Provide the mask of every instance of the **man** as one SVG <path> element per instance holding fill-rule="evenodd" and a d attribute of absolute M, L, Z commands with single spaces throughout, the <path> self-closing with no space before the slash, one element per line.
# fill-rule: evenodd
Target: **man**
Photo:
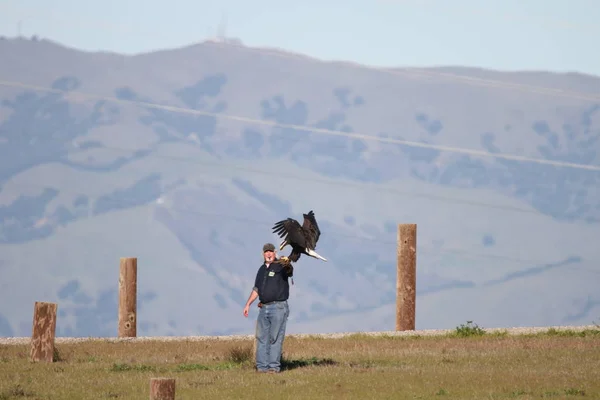
<path fill-rule="evenodd" d="M 285 265 L 277 261 L 274 244 L 266 243 L 263 247 L 263 254 L 264 262 L 259 268 L 255 279 L 255 283 L 243 311 L 244 317 L 248 316 L 250 305 L 259 297 L 259 314 L 257 319 L 256 334 L 257 345 L 256 352 L 256 367 L 258 372 L 278 373 L 281 369 L 281 356 L 287 321 L 289 314 L 288 300 L 289 294 L 289 287 L 288 278 L 293 276 L 293 267 L 290 263 Z"/>

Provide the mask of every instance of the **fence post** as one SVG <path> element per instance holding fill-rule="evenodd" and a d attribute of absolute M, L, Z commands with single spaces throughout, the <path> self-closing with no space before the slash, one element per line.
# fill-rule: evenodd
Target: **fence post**
<path fill-rule="evenodd" d="M 397 284 L 396 331 L 415 330 L 416 288 L 416 224 L 398 224 L 397 247 Z"/>
<path fill-rule="evenodd" d="M 42 361 L 47 362 L 54 362 L 54 348 L 56 324 L 57 304 L 45 302 L 35 302 L 34 307 L 32 334 L 30 353 L 30 360 L 34 362 Z"/>
<path fill-rule="evenodd" d="M 137 333 L 137 258 L 120 258 L 119 291 L 118 327 L 118 337 L 136 337 Z"/>
<path fill-rule="evenodd" d="M 150 400 L 175 400 L 175 378 L 151 378 L 150 383 Z"/>

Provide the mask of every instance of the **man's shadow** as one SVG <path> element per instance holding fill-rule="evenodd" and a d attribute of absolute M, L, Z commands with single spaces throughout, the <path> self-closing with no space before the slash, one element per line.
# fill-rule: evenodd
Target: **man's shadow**
<path fill-rule="evenodd" d="M 298 368 L 313 366 L 330 366 L 337 365 L 338 362 L 330 358 L 320 358 L 314 357 L 306 359 L 289 359 L 285 357 L 282 357 L 281 362 L 281 370 L 292 370 Z"/>

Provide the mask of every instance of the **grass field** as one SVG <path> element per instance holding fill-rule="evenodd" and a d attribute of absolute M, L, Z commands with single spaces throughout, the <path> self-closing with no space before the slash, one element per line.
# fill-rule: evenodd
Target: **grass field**
<path fill-rule="evenodd" d="M 319 399 L 325 398 L 388 399 L 573 399 L 577 398 L 600 399 L 600 329 L 592 328 L 581 331 L 563 331 L 549 330 L 542 333 L 519 335 L 485 332 L 475 325 L 462 325 L 453 332 L 442 336 L 404 336 L 374 337 L 358 334 L 336 339 L 287 337 L 284 346 L 284 372 L 271 375 L 257 374 L 252 367 L 252 340 L 150 341 L 113 342 L 100 340 L 56 344 L 56 362 L 49 364 L 28 362 L 29 344 L 0 345 L 0 399 L 148 399 L 150 377 L 172 377 L 176 379 L 176 399 L 267 398 Z"/>

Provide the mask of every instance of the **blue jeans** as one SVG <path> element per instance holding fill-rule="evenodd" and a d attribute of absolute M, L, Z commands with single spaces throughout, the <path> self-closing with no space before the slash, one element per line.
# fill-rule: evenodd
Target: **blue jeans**
<path fill-rule="evenodd" d="M 287 320 L 289 315 L 289 307 L 287 301 L 282 301 L 264 305 L 264 303 L 260 309 L 257 320 L 256 329 L 256 338 L 257 342 L 256 351 L 256 366 L 259 371 L 274 370 L 279 372 L 281 368 L 281 361 L 282 349 L 285 333 Z"/>

